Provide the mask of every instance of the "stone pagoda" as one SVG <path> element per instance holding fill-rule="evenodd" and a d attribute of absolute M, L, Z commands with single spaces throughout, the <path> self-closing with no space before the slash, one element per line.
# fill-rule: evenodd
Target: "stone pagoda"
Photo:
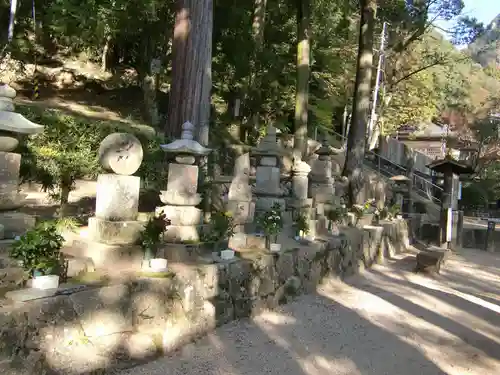
<path fill-rule="evenodd" d="M 311 172 L 309 176 L 310 190 L 309 194 L 313 201 L 314 208 L 313 216 L 316 222 L 317 227 L 316 230 L 322 234 L 327 230 L 327 223 L 326 212 L 335 204 L 341 203 L 335 201 L 339 199 L 335 195 L 334 177 L 332 175 L 332 167 L 333 169 L 332 157 L 335 153 L 329 146 L 326 139 L 324 139 L 320 148 L 315 153 L 319 157 L 314 162 Z"/>
<path fill-rule="evenodd" d="M 130 245 L 136 242 L 143 227 L 143 223 L 137 221 L 140 189 L 140 177 L 132 175 L 140 168 L 143 157 L 143 151 L 141 143 L 134 135 L 126 133 L 114 133 L 107 136 L 102 142 L 99 149 L 99 159 L 104 169 L 110 173 L 99 174 L 97 182 L 95 217 L 89 218 L 88 224 L 90 238 L 95 242 L 111 245 Z"/>
<path fill-rule="evenodd" d="M 199 241 L 198 227 L 201 223 L 202 211 L 196 207 L 201 202 L 202 198 L 197 192 L 199 167 L 194 164 L 196 160 L 195 156 L 201 156 L 208 155 L 211 150 L 202 146 L 201 144 L 194 140 L 193 133 L 195 126 L 189 122 L 185 122 L 182 127 L 182 132 L 181 139 L 165 145 L 160 146 L 166 153 L 175 155 L 175 162 L 169 163 L 168 170 L 167 191 L 161 191 L 160 198 L 162 202 L 166 206 L 157 207 L 156 214 L 164 213 L 171 223 L 168 227 L 164 237 L 165 242 L 172 242 Z"/>
<path fill-rule="evenodd" d="M 20 114 L 15 112 L 13 101 L 16 95 L 16 91 L 8 85 L 0 85 L 0 237 L 10 239 L 23 234 L 35 224 L 35 220 L 32 216 L 16 211 L 23 206 L 25 197 L 19 191 L 19 175 L 21 160 L 21 154 L 13 152 L 18 146 L 20 137 L 39 133 L 43 132 L 44 127 L 30 121 Z"/>

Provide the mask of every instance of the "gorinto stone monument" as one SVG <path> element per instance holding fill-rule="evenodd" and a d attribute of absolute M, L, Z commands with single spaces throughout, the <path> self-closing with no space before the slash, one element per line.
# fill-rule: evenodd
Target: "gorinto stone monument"
<path fill-rule="evenodd" d="M 99 175 L 97 181 L 96 204 L 95 217 L 89 219 L 89 232 L 91 239 L 97 242 L 113 245 L 135 243 L 142 229 L 142 224 L 137 221 L 140 187 L 140 177 L 132 176 L 139 168 L 143 157 L 143 151 L 141 143 L 134 135 L 125 133 L 114 133 L 107 136 L 102 142 L 99 149 L 99 159 L 104 169 L 115 173 L 105 173 Z"/>

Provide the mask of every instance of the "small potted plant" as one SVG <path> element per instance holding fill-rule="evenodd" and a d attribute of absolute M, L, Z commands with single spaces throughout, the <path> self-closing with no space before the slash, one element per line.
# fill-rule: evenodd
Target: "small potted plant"
<path fill-rule="evenodd" d="M 143 231 L 140 233 L 139 242 L 144 254 L 145 266 L 153 270 L 164 271 L 167 269 L 167 260 L 163 258 L 157 258 L 157 254 L 158 246 L 161 242 L 163 233 L 164 234 L 171 222 L 167 219 L 165 214 L 162 211 L 161 214 L 150 217 L 145 226 Z"/>
<path fill-rule="evenodd" d="M 209 226 L 206 240 L 213 245 L 213 251 L 216 252 L 228 250 L 229 240 L 234 234 L 236 226 L 231 212 L 217 211 L 219 212 L 212 213 Z"/>
<path fill-rule="evenodd" d="M 356 221 L 355 225 L 363 227 L 365 225 L 370 225 L 373 221 L 375 208 L 374 207 L 375 200 L 371 199 L 361 205 L 353 205 L 352 210 L 356 217 Z"/>
<path fill-rule="evenodd" d="M 273 252 L 281 251 L 281 244 L 277 244 L 277 238 L 283 227 L 283 219 L 281 215 L 281 207 L 279 203 L 274 203 L 270 210 L 269 210 L 260 215 L 257 221 L 259 226 L 263 231 L 265 236 L 266 242 L 266 248 Z"/>
<path fill-rule="evenodd" d="M 339 236 L 339 232 L 338 225 L 343 223 L 347 217 L 347 213 L 348 213 L 347 209 L 345 205 L 341 205 L 341 206 L 329 209 L 326 213 L 328 221 L 328 230 L 331 234 Z"/>
<path fill-rule="evenodd" d="M 59 281 L 62 261 L 60 251 L 64 242 L 64 238 L 59 234 L 56 223 L 52 222 L 45 222 L 39 224 L 14 241 L 10 249 L 10 257 L 18 261 L 32 278 L 32 287 L 38 289 L 52 289 L 59 287 Z"/>
<path fill-rule="evenodd" d="M 401 211 L 401 207 L 399 204 L 395 204 L 390 207 L 389 208 L 389 213 L 391 218 L 401 219 L 402 218 Z"/>
<path fill-rule="evenodd" d="M 295 238 L 296 240 L 300 240 L 302 239 L 309 233 L 310 229 L 309 225 L 309 221 L 306 214 L 302 212 L 300 212 L 295 220 L 294 224 L 295 232 L 296 230 Z"/>

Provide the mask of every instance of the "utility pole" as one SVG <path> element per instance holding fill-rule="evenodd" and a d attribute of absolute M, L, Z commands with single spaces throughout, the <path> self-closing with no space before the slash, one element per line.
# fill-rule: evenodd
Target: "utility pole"
<path fill-rule="evenodd" d="M 379 132 L 375 131 L 375 127 L 377 120 L 376 108 L 377 108 L 378 95 L 380 88 L 382 72 L 382 67 L 384 59 L 385 39 L 386 32 L 387 28 L 387 23 L 384 21 L 383 26 L 379 50 L 379 54 L 376 77 L 375 87 L 373 92 L 372 107 L 369 121 L 368 126 L 368 146 L 370 151 L 375 148 L 378 137 Z"/>

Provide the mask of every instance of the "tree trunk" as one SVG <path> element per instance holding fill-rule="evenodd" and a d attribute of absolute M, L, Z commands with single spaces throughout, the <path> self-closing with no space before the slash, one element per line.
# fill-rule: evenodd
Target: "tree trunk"
<path fill-rule="evenodd" d="M 364 199 L 362 192 L 364 187 L 363 163 L 365 151 L 367 125 L 369 117 L 373 60 L 373 47 L 374 27 L 377 4 L 377 0 L 360 0 L 360 7 L 361 14 L 356 77 L 354 91 L 352 117 L 351 125 L 349 130 L 345 163 L 343 171 L 343 176 L 347 177 L 349 182 L 348 189 L 348 197 L 349 205 L 358 204 L 362 204 Z"/>
<path fill-rule="evenodd" d="M 307 150 L 307 137 L 308 115 L 308 95 L 310 68 L 310 24 L 309 20 L 310 6 L 310 0 L 297 0 L 298 43 L 297 48 L 297 76 L 296 91 L 295 114 L 295 132 L 294 147 L 296 154 L 300 153 L 304 157 Z"/>
<path fill-rule="evenodd" d="M 10 3 L 10 13 L 8 29 L 8 41 L 9 45 L 12 41 L 14 36 L 14 29 L 16 16 L 17 10 L 17 4 L 18 4 L 17 0 L 11 0 Z"/>
<path fill-rule="evenodd" d="M 108 34 L 105 39 L 105 42 L 102 50 L 101 61 L 101 70 L 105 73 L 108 69 L 108 65 L 109 57 L 108 57 L 110 49 L 111 40 L 111 36 L 112 35 Z"/>
<path fill-rule="evenodd" d="M 59 188 L 60 200 L 60 205 L 58 213 L 58 218 L 63 218 L 68 216 L 69 204 L 69 195 L 71 191 L 71 185 L 69 185 L 65 183 L 61 183 Z"/>
<path fill-rule="evenodd" d="M 252 116 L 251 125 L 253 129 L 259 129 L 261 97 L 261 88 L 262 76 L 260 70 L 259 60 L 263 47 L 266 10 L 267 6 L 267 0 L 254 0 L 254 10 L 252 26 L 252 33 L 254 45 L 253 59 L 251 69 L 251 83 L 252 105 L 251 109 L 252 111 Z M 240 129 L 240 139 L 245 140 L 245 130 L 242 135 Z"/>
<path fill-rule="evenodd" d="M 158 105 L 156 96 L 157 88 L 156 82 L 157 82 L 155 75 L 148 73 L 143 75 L 141 81 L 141 85 L 143 93 L 144 109 L 145 114 L 147 119 L 152 126 L 155 127 L 159 125 L 159 118 Z"/>
<path fill-rule="evenodd" d="M 180 137 L 183 122 L 189 121 L 198 127 L 198 137 L 201 143 L 208 143 L 208 138 L 210 107 L 211 75 L 211 60 L 213 17 L 213 0 L 176 0 L 176 15 L 172 51 L 172 79 L 167 119 L 164 130 L 167 137 L 174 138 Z"/>

